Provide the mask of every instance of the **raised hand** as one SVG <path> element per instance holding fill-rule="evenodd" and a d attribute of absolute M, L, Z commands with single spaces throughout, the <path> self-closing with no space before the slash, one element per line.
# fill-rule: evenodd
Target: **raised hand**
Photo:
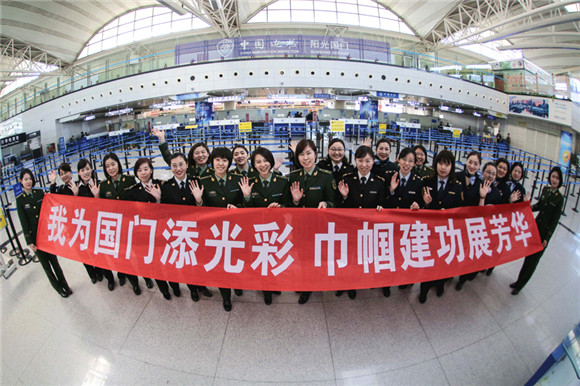
<path fill-rule="evenodd" d="M 390 183 L 390 192 L 392 193 L 395 191 L 399 184 L 398 176 L 398 172 L 395 172 L 392 177 Z"/>
<path fill-rule="evenodd" d="M 99 197 L 99 191 L 100 185 L 97 185 L 96 181 L 97 180 L 93 178 L 93 179 L 89 181 L 89 187 L 94 197 L 97 198 Z"/>
<path fill-rule="evenodd" d="M 372 147 L 372 139 L 369 137 L 367 137 L 363 139 L 361 143 L 361 146 L 365 146 Z"/>
<path fill-rule="evenodd" d="M 195 180 L 190 181 L 189 187 L 195 199 L 197 204 L 200 205 L 202 204 L 202 199 L 204 188 L 202 184 L 200 188 L 200 185 L 197 180 L 193 179 Z"/>
<path fill-rule="evenodd" d="M 521 192 L 517 190 L 514 190 L 510 196 L 510 203 L 513 203 L 517 201 L 521 198 Z"/>
<path fill-rule="evenodd" d="M 492 182 L 489 180 L 484 180 L 483 184 L 481 184 L 479 193 L 480 197 L 480 199 L 484 199 L 491 190 L 491 186 Z"/>
<path fill-rule="evenodd" d="M 51 170 L 49 174 L 49 179 L 51 184 L 55 184 L 56 182 L 57 174 L 55 170 Z"/>
<path fill-rule="evenodd" d="M 291 185 L 290 189 L 292 197 L 294 203 L 299 203 L 302 198 L 303 194 L 303 189 L 300 188 L 300 184 L 297 180 Z"/>
<path fill-rule="evenodd" d="M 273 170 L 274 170 L 278 171 L 281 166 L 283 165 L 284 159 L 281 155 L 280 157 L 277 157 L 275 161 L 275 165 L 273 166 Z"/>
<path fill-rule="evenodd" d="M 344 180 L 341 180 L 338 185 L 338 189 L 344 200 L 345 199 L 348 197 L 349 192 L 349 188 L 348 184 L 345 183 Z"/>
<path fill-rule="evenodd" d="M 289 147 L 292 152 L 295 153 L 295 152 L 298 142 L 294 140 L 290 141 Z"/>
<path fill-rule="evenodd" d="M 413 202 L 410 208 L 412 210 L 419 210 L 420 208 L 419 204 L 417 202 Z"/>
<path fill-rule="evenodd" d="M 423 199 L 426 205 L 429 205 L 432 201 L 433 200 L 431 195 L 430 194 L 430 190 L 426 187 L 424 187 L 423 190 Z"/>
<path fill-rule="evenodd" d="M 242 177 L 239 183 L 238 183 L 242 191 L 244 197 L 248 197 L 251 195 L 251 191 L 254 184 L 253 182 L 250 186 L 249 183 L 249 179 L 246 177 Z"/>
<path fill-rule="evenodd" d="M 161 144 L 165 142 L 165 132 L 156 128 L 154 128 L 151 130 L 151 134 L 159 138 L 159 142 Z"/>
<path fill-rule="evenodd" d="M 155 198 L 157 203 L 159 203 L 161 199 L 161 191 L 159 186 L 157 185 L 146 185 L 144 190 Z"/>
<path fill-rule="evenodd" d="M 273 202 L 269 204 L 268 207 L 269 208 L 280 208 L 281 206 L 280 204 L 276 202 Z"/>
<path fill-rule="evenodd" d="M 79 190 L 79 186 L 72 180 L 68 182 L 67 185 L 71 190 L 75 196 L 78 196 Z"/>
<path fill-rule="evenodd" d="M 323 209 L 327 208 L 327 203 L 325 201 L 321 201 L 318 206 L 318 209 Z"/>

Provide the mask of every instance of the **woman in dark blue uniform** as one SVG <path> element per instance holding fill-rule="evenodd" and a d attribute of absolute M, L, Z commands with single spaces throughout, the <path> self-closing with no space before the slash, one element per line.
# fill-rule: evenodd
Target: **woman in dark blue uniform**
<path fill-rule="evenodd" d="M 96 176 L 94 173 L 90 163 L 87 159 L 82 159 L 78 161 L 77 167 L 79 178 L 78 184 L 72 184 L 71 189 L 76 196 L 95 198 L 99 198 L 99 187 L 97 183 Z M 84 265 L 93 284 L 102 280 L 104 276 L 108 282 L 108 290 L 113 291 L 115 287 L 115 283 L 112 271 L 107 269 L 92 266 L 85 264 Z"/>
<path fill-rule="evenodd" d="M 187 205 L 195 205 L 195 199 L 189 187 L 193 179 L 188 174 L 188 163 L 183 153 L 175 153 L 170 156 L 170 165 L 173 177 L 161 185 L 161 202 L 166 204 Z M 199 301 L 199 293 L 207 297 L 213 296 L 205 286 L 201 286 L 190 284 L 186 284 L 190 291 L 191 299 L 195 302 Z M 181 293 L 179 283 L 169 282 L 175 296 L 180 297 Z M 166 292 L 163 284 L 161 290 Z M 168 297 L 164 294 L 166 298 Z"/>
<path fill-rule="evenodd" d="M 290 189 L 292 201 L 289 205 L 293 207 L 302 207 L 322 209 L 335 206 L 336 193 L 336 184 L 331 172 L 320 168 L 316 166 L 317 156 L 317 151 L 316 146 L 312 140 L 303 139 L 296 145 L 296 156 L 301 168 L 290 173 L 289 177 L 290 183 Z M 299 304 L 305 304 L 309 299 L 311 292 L 302 292 L 299 298 Z"/>
<path fill-rule="evenodd" d="M 284 207 L 289 202 L 289 183 L 287 178 L 273 173 L 273 169 L 275 161 L 271 151 L 263 147 L 258 147 L 252 152 L 251 161 L 253 167 L 257 172 L 259 176 L 249 179 L 242 178 L 241 183 L 241 187 L 244 198 L 244 203 L 246 207 L 262 207 L 273 208 Z M 272 294 L 280 294 L 280 291 L 263 291 L 264 301 L 266 305 L 272 304 Z"/>
<path fill-rule="evenodd" d="M 454 208 L 463 206 L 463 185 L 461 181 L 457 181 L 455 177 L 455 158 L 452 152 L 448 150 L 444 150 L 439 152 L 435 159 L 434 166 L 436 172 L 435 176 L 428 178 L 423 181 L 423 200 L 427 209 L 433 209 L 437 210 Z M 444 292 L 444 284 L 449 279 L 442 279 L 433 281 L 421 283 L 420 294 L 419 299 L 420 303 L 425 303 L 429 289 L 432 287 L 436 287 L 437 296 L 442 296 Z"/>
<path fill-rule="evenodd" d="M 391 153 L 391 142 L 386 138 L 382 138 L 377 141 L 375 148 L 375 163 L 372 171 L 374 175 L 385 177 L 386 172 L 393 171 L 397 171 L 397 166 L 395 163 L 391 162 L 389 158 Z"/>
<path fill-rule="evenodd" d="M 153 166 L 151 160 L 147 158 L 139 158 L 134 165 L 134 174 L 137 178 L 139 182 L 125 189 L 124 199 L 131 201 L 154 203 L 161 203 L 161 182 L 157 180 L 153 179 Z M 158 287 L 166 300 L 170 300 L 171 296 L 169 292 L 169 287 L 168 282 L 155 279 Z M 179 283 L 171 283 L 178 288 L 179 288 Z M 152 280 L 148 278 L 145 278 L 145 282 Z M 147 285 L 150 289 L 152 286 Z"/>
<path fill-rule="evenodd" d="M 29 169 L 23 169 L 20 174 L 20 183 L 23 189 L 23 193 L 16 197 L 16 206 L 22 229 L 22 231 L 29 248 L 35 253 L 51 285 L 62 297 L 66 298 L 73 293 L 68 285 L 61 268 L 55 255 L 39 250 L 36 245 L 38 222 L 44 192 L 40 189 L 33 189 L 35 183 L 35 179 L 32 173 Z"/>
<path fill-rule="evenodd" d="M 523 181 L 524 171 L 523 164 L 519 162 L 516 162 L 511 165 L 510 180 L 506 183 L 510 189 L 510 196 L 516 192 L 513 197 L 515 200 L 511 203 L 516 203 L 523 202 L 526 195 L 526 191 L 523 185 Z"/>
<path fill-rule="evenodd" d="M 564 203 L 564 199 L 559 190 L 563 183 L 562 170 L 558 167 L 553 167 L 550 172 L 548 178 L 549 186 L 544 187 L 539 201 L 532 206 L 532 211 L 540 211 L 536 218 L 536 222 L 541 240 L 544 249 L 532 255 L 526 257 L 523 264 L 517 280 L 510 284 L 512 291 L 512 295 L 517 295 L 524 287 L 531 278 L 539 262 L 547 247 L 549 241 L 557 227 Z"/>
<path fill-rule="evenodd" d="M 64 162 L 59 165 L 58 169 L 58 173 L 63 183 L 63 184 L 57 187 L 56 180 L 56 173 L 53 169 L 49 174 L 50 186 L 50 193 L 60 194 L 67 195 L 74 195 L 70 187 L 73 182 L 72 177 L 72 170 L 69 164 Z"/>
<path fill-rule="evenodd" d="M 355 155 L 356 172 L 345 174 L 343 179 L 338 183 L 338 190 L 341 197 L 337 207 L 346 208 L 374 208 L 379 209 L 383 206 L 385 195 L 385 181 L 383 177 L 374 175 L 371 171 L 374 163 L 374 155 L 371 148 L 363 145 L 356 150 Z M 348 290 L 348 296 L 351 300 L 356 298 L 356 290 Z M 337 291 L 335 296 L 341 296 L 345 291 Z"/>
<path fill-rule="evenodd" d="M 354 173 L 355 171 L 354 167 L 349 163 L 345 155 L 345 144 L 343 140 L 339 138 L 334 138 L 329 142 L 328 149 L 328 155 L 317 163 L 317 165 L 320 169 L 324 169 L 332 172 L 335 181 L 340 181 L 346 173 Z"/>
<path fill-rule="evenodd" d="M 231 165 L 233 156 L 231 151 L 224 147 L 213 148 L 210 158 L 210 161 L 213 168 L 210 175 L 200 178 L 199 181 L 193 181 L 190 186 L 196 205 L 227 208 L 237 208 L 243 206 L 243 198 L 242 189 L 240 185 L 242 176 L 228 172 Z M 232 310 L 231 295 L 231 289 L 227 288 L 219 288 L 223 303 L 224 310 L 228 312 Z M 233 290 L 237 296 L 241 296 L 244 292 L 239 289 Z"/>
<path fill-rule="evenodd" d="M 509 180 L 509 174 L 510 166 L 508 161 L 504 158 L 498 158 L 495 163 L 497 170 L 496 185 L 500 192 L 501 196 L 501 203 L 506 204 L 512 202 L 510 197 L 511 191 L 507 183 Z"/>
<path fill-rule="evenodd" d="M 482 161 L 481 154 L 477 151 L 472 151 L 468 154 L 464 169 L 464 170 L 458 173 L 457 174 L 456 178 L 463 183 L 464 206 L 475 206 L 479 205 L 480 192 L 479 192 L 482 182 L 482 181 L 479 175 L 479 169 Z"/>

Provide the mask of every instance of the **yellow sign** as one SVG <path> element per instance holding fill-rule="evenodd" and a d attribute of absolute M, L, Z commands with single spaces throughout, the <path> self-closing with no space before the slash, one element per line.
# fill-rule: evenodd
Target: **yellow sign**
<path fill-rule="evenodd" d="M 195 129 L 197 128 L 197 124 L 193 124 L 195 125 L 187 125 L 186 124 L 185 129 Z"/>
<path fill-rule="evenodd" d="M 382 123 L 380 124 L 379 125 L 379 134 L 386 134 L 387 126 L 387 124 L 386 123 Z"/>
<path fill-rule="evenodd" d="M 345 121 L 341 120 L 331 120 L 330 123 L 331 132 L 340 132 L 344 133 L 345 131 Z"/>
<path fill-rule="evenodd" d="M 240 133 L 245 132 L 252 132 L 252 122 L 240 122 L 239 125 L 239 131 Z"/>
<path fill-rule="evenodd" d="M 454 129 L 453 132 L 453 138 L 460 138 L 462 131 L 461 129 Z"/>
<path fill-rule="evenodd" d="M 0 210 L 0 230 L 4 228 L 7 224 L 5 218 L 3 214 L 3 211 Z"/>

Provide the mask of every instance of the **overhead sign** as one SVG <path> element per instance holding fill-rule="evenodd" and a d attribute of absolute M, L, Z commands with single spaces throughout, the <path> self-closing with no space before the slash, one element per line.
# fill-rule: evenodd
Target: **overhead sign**
<path fill-rule="evenodd" d="M 17 134 L 6 137 L 0 139 L 0 145 L 2 149 L 4 149 L 21 143 L 25 143 L 27 141 L 27 137 L 26 133 L 19 133 L 21 134 Z"/>
<path fill-rule="evenodd" d="M 331 132 L 337 132 L 344 133 L 345 131 L 345 121 L 343 120 L 331 120 L 330 122 L 330 126 Z"/>
<path fill-rule="evenodd" d="M 399 94 L 397 93 L 389 92 L 377 91 L 376 94 L 377 97 L 380 97 L 394 99 L 399 99 Z"/>
<path fill-rule="evenodd" d="M 379 134 L 386 134 L 387 129 L 387 125 L 386 123 L 382 123 L 380 124 L 379 125 Z"/>

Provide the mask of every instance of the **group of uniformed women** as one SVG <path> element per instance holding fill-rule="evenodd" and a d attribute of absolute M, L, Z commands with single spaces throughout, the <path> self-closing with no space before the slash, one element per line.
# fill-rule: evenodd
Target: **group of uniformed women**
<path fill-rule="evenodd" d="M 170 152 L 162 131 L 153 130 L 153 134 L 159 137 L 161 154 L 170 167 L 173 177 L 164 182 L 153 179 L 154 168 L 149 158 L 139 158 L 134 167 L 134 176 L 123 174 L 121 164 L 115 153 L 104 156 L 103 164 L 106 180 L 98 184 L 89 160 L 81 159 L 78 163 L 79 182 L 73 182 L 71 167 L 64 162 L 57 170 L 64 184 L 56 186 L 56 172 L 50 172 L 51 193 L 155 203 L 233 208 L 248 207 L 368 208 L 399 208 L 440 210 L 467 205 L 490 205 L 523 201 L 526 192 L 521 183 L 524 171 L 521 163 L 514 163 L 510 169 L 506 159 L 485 163 L 480 177 L 481 154 L 475 151 L 468 154 L 465 169 L 461 172 L 455 173 L 456 160 L 452 152 L 444 149 L 435 156 L 432 169 L 427 164 L 427 150 L 421 145 L 401 150 L 396 163 L 390 162 L 391 143 L 385 138 L 378 140 L 374 152 L 367 140 L 355 151 L 355 166 L 350 165 L 345 155 L 345 144 L 340 138 L 330 140 L 328 156 L 318 162 L 317 149 L 313 141 L 304 139 L 293 146 L 295 170 L 285 177 L 276 170 L 280 163 L 275 160 L 270 150 L 260 146 L 250 154 L 243 145 L 236 145 L 233 150 L 223 147 L 214 148 L 211 152 L 204 142 L 194 144 L 188 154 Z M 42 190 L 34 189 L 34 175 L 26 168 L 20 175 L 24 193 L 17 198 L 18 211 L 27 243 L 38 256 L 53 287 L 65 298 L 71 294 L 55 256 L 37 250 L 35 246 L 37 220 L 43 195 Z M 556 167 L 550 173 L 550 186 L 545 189 L 540 200 L 532 209 L 541 211 L 537 221 L 545 247 L 557 224 L 563 201 L 558 190 L 562 183 L 561 171 Z M 530 278 L 541 256 L 540 252 L 527 258 L 518 281 L 512 284 L 513 294 L 517 294 Z M 85 265 L 92 283 L 106 279 L 111 292 L 116 286 L 111 270 Z M 430 288 L 435 286 L 438 297 L 443 295 L 446 279 L 421 283 L 419 301 L 425 303 Z M 181 295 L 179 283 L 156 280 L 158 287 L 167 300 L 171 299 L 170 286 L 175 297 Z M 137 276 L 118 272 L 119 284 L 130 282 L 136 295 L 141 294 Z M 211 298 L 212 294 L 206 287 L 188 284 L 192 299 L 198 302 L 200 294 Z M 232 310 L 231 289 L 220 288 L 224 310 Z M 456 289 L 460 290 L 465 282 L 474 278 L 477 273 L 460 276 Z M 263 291 L 265 304 L 272 304 L 272 295 L 280 292 Z M 299 303 L 304 305 L 309 299 L 311 292 L 300 292 Z M 347 290 L 349 298 L 354 299 L 357 291 Z M 383 296 L 390 296 L 390 288 L 382 288 Z M 145 278 L 146 285 L 152 289 L 152 279 Z M 243 291 L 236 289 L 234 294 L 241 296 Z M 335 295 L 340 296 L 345 291 L 338 291 Z"/>

